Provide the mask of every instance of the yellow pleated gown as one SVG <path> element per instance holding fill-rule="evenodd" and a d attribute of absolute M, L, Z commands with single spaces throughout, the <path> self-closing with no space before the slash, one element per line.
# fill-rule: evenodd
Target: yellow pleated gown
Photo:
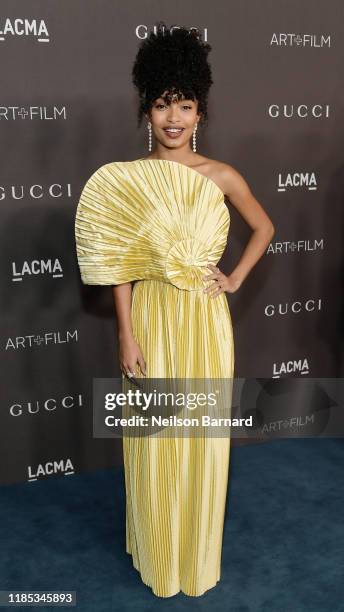
<path fill-rule="evenodd" d="M 210 284 L 201 278 L 211 271 L 205 267 L 208 262 L 217 264 L 227 243 L 230 218 L 223 194 L 215 182 L 183 164 L 174 161 L 140 159 L 128 162 L 111 162 L 98 169 L 87 182 L 82 192 L 76 213 L 75 234 L 78 259 L 82 280 L 85 284 L 114 285 L 134 280 L 131 312 L 134 335 L 142 350 L 147 366 L 147 378 L 211 378 L 232 379 L 234 367 L 234 343 L 231 317 L 225 293 L 213 298 L 202 289 Z M 228 483 L 230 448 L 230 437 L 179 437 L 165 438 L 153 436 L 123 437 L 126 496 L 126 548 L 143 580 L 158 597 L 170 597 L 181 591 L 190 596 L 200 596 L 220 580 L 224 516 Z"/>

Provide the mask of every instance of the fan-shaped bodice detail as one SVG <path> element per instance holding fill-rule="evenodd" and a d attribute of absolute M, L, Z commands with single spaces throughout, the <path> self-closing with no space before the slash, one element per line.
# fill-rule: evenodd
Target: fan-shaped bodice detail
<path fill-rule="evenodd" d="M 224 195 L 218 186 L 210 179 L 182 163 L 166 160 L 153 160 L 143 159 L 130 162 L 112 162 L 101 167 L 89 178 L 82 191 L 76 212 L 75 231 L 77 254 L 82 280 L 86 284 L 119 284 L 135 280 L 152 279 L 168 282 L 183 290 L 202 290 L 208 283 L 201 278 L 210 271 L 206 267 L 208 263 L 217 264 L 225 248 L 230 221 L 229 212 L 224 202 Z"/>
<path fill-rule="evenodd" d="M 195 238 L 188 238 L 177 241 L 173 244 L 167 253 L 166 260 L 166 275 L 170 282 L 179 288 L 191 290 L 203 288 L 204 284 L 201 277 L 204 276 L 204 270 L 209 260 L 208 250 L 205 244 Z"/>

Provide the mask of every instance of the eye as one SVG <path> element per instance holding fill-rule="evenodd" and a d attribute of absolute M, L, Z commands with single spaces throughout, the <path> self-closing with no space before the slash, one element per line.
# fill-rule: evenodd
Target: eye
<path fill-rule="evenodd" d="M 159 102 L 156 106 L 156 108 L 162 107 L 166 106 L 164 104 L 160 103 Z"/>
<path fill-rule="evenodd" d="M 183 108 L 189 109 L 193 108 L 189 105 L 183 105 Z"/>

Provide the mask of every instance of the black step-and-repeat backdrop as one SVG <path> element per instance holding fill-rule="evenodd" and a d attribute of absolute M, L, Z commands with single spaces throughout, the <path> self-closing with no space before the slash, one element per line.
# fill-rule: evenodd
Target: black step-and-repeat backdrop
<path fill-rule="evenodd" d="M 280 0 L 197 2 L 197 12 L 194 4 L 152 0 L 123 2 L 117 0 L 60 2 L 2 0 L 0 15 L 1 94 L 0 104 L 1 298 L 1 482 L 7 483 L 38 479 L 121 464 L 121 440 L 92 438 L 92 383 L 94 378 L 120 376 L 115 315 L 111 288 L 81 285 L 74 243 L 74 217 L 80 192 L 87 178 L 102 164 L 112 161 L 136 159 L 148 155 L 148 135 L 145 123 L 137 129 L 137 98 L 131 82 L 131 70 L 138 45 L 160 19 L 168 23 L 200 28 L 213 49 L 210 54 L 214 83 L 210 96 L 209 125 L 198 130 L 198 152 L 232 164 L 243 176 L 272 219 L 277 231 L 265 254 L 236 294 L 228 296 L 235 333 L 235 377 L 338 377 L 342 375 L 343 297 L 343 209 L 344 177 L 343 164 L 344 90 L 342 84 L 344 25 L 342 1 Z M 229 202 L 231 217 L 230 239 L 221 266 L 228 274 L 236 264 L 252 231 Z"/>

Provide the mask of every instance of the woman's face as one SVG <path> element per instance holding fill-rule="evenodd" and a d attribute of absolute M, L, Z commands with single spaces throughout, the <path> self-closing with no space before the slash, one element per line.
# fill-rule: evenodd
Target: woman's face
<path fill-rule="evenodd" d="M 146 118 L 151 121 L 155 138 L 163 145 L 170 148 L 178 148 L 186 144 L 192 136 L 194 128 L 201 116 L 197 114 L 198 106 L 197 101 L 185 99 L 178 100 L 175 94 L 170 100 L 170 104 L 161 97 L 156 99 L 153 103 L 150 110 L 150 115 Z M 168 92 L 164 92 L 163 96 Z"/>

